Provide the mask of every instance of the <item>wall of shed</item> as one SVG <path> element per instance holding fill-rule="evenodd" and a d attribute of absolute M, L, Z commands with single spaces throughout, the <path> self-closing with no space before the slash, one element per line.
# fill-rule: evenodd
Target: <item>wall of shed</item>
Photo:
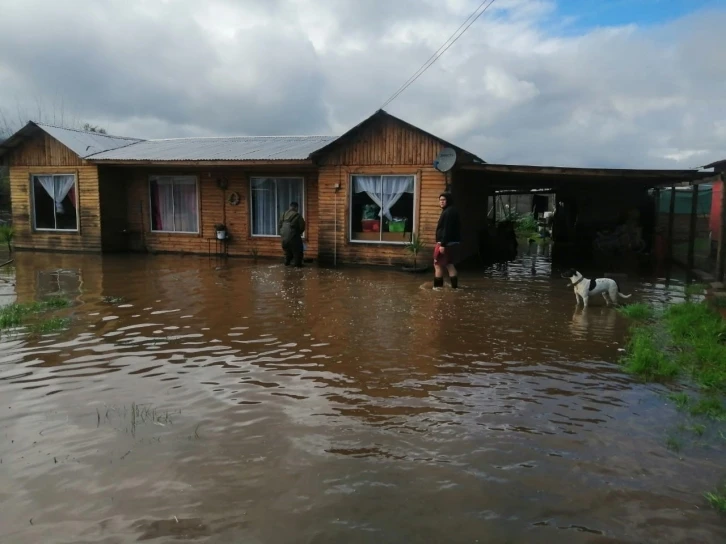
<path fill-rule="evenodd" d="M 242 167 L 209 168 L 124 167 L 127 186 L 126 217 L 129 233 L 128 238 L 129 249 L 136 251 L 207 254 L 210 247 L 209 239 L 216 237 L 214 224 L 225 222 L 230 236 L 228 254 L 234 256 L 252 256 L 255 249 L 260 257 L 278 257 L 282 255 L 279 237 L 255 237 L 251 236 L 250 211 L 250 178 L 260 176 L 268 177 L 285 176 L 303 177 L 305 181 L 305 202 L 303 211 L 307 226 L 305 241 L 307 245 L 306 258 L 317 258 L 318 244 L 318 180 L 316 171 L 307 168 L 254 170 Z M 149 189 L 149 179 L 150 175 L 194 175 L 199 181 L 200 222 L 201 232 L 197 234 L 151 232 L 151 223 Z M 228 202 L 229 197 L 234 191 L 240 195 L 239 205 L 233 205 Z M 224 193 L 217 185 L 218 178 L 226 178 L 229 185 Z M 215 244 L 212 240 L 210 249 L 215 250 Z"/>
<path fill-rule="evenodd" d="M 481 176 L 474 172 L 463 172 L 455 172 L 453 176 L 452 193 L 454 204 L 459 211 L 462 237 L 461 246 L 461 258 L 465 259 L 478 254 L 480 234 L 487 228 L 488 199 L 494 192 Z"/>
<path fill-rule="evenodd" d="M 13 224 L 15 231 L 15 247 L 20 250 L 43 250 L 89 252 L 101 252 L 101 235 L 100 212 L 97 166 L 86 163 L 70 150 L 45 133 L 40 133 L 9 154 L 12 215 Z M 40 174 L 72 174 L 76 176 L 78 200 L 79 232 L 60 232 L 34 231 L 33 224 L 31 194 L 31 176 Z"/>

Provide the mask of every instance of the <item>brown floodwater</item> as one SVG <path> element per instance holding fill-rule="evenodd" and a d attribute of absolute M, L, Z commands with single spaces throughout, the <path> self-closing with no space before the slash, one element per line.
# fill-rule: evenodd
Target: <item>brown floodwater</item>
<path fill-rule="evenodd" d="M 486 543 L 725 542 L 726 526 L 702 497 L 723 475 L 725 455 L 717 446 L 685 444 L 680 454 L 667 449 L 667 436 L 683 420 L 659 386 L 640 384 L 617 366 L 628 323 L 615 311 L 601 306 L 575 312 L 575 297 L 545 258 L 523 258 L 509 267 L 462 274 L 463 290 L 429 290 L 429 277 L 376 269 L 288 269 L 276 263 L 173 256 L 81 256 L 20 253 L 13 268 L 0 269 L 0 304 L 58 294 L 71 298 L 73 306 L 57 314 L 72 318 L 68 331 L 38 336 L 13 332 L 0 337 L 0 543 L 232 542 L 237 543 L 481 542 Z M 683 296 L 682 284 L 651 280 L 621 282 L 636 300 L 665 301 Z"/>

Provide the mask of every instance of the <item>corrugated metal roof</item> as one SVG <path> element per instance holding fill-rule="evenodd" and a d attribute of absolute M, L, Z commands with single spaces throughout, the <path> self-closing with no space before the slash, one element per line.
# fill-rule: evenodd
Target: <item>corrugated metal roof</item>
<path fill-rule="evenodd" d="M 144 141 L 136 138 L 121 137 L 108 135 L 99 133 L 65 128 L 39 123 L 34 123 L 39 127 L 81 157 L 84 158 L 97 153 L 128 146 L 135 143 Z"/>
<path fill-rule="evenodd" d="M 307 160 L 312 153 L 337 139 L 333 136 L 256 136 L 254 137 L 219 137 L 146 140 L 129 146 L 98 153 L 87 158 L 94 161 L 193 161 L 300 160 Z"/>

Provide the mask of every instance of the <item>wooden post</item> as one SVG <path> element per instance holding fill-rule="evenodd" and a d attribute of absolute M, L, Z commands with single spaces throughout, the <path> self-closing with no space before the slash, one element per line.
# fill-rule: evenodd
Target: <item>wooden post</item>
<path fill-rule="evenodd" d="M 657 244 L 660 220 L 660 194 L 661 192 L 659 187 L 655 187 L 653 195 L 654 195 L 654 221 L 653 230 L 651 238 L 651 249 L 654 253 Z"/>
<path fill-rule="evenodd" d="M 698 205 L 699 187 L 698 185 L 692 185 L 692 195 L 691 210 L 689 230 L 687 263 L 689 271 L 693 270 L 695 262 L 695 243 L 697 224 Z"/>
<path fill-rule="evenodd" d="M 676 190 L 675 186 L 670 187 L 671 192 L 669 210 L 668 222 L 667 239 L 667 258 L 669 262 L 672 261 L 673 251 L 673 236 L 674 230 L 675 210 L 676 194 Z"/>
<path fill-rule="evenodd" d="M 726 175 L 722 172 L 721 177 L 722 188 L 721 193 L 721 200 L 720 235 L 718 243 L 716 276 L 719 281 L 724 281 L 724 275 L 726 267 Z"/>

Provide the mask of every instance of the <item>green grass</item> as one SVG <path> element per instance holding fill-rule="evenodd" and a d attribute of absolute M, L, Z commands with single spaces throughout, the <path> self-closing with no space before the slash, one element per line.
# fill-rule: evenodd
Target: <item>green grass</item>
<path fill-rule="evenodd" d="M 672 434 L 667 436 L 666 441 L 666 446 L 668 449 L 678 453 L 683 449 L 683 443 L 680 438 Z"/>
<path fill-rule="evenodd" d="M 69 318 L 51 317 L 52 318 L 45 319 L 32 324 L 28 328 L 31 333 L 38 334 L 46 334 L 68 328 L 71 321 Z"/>
<path fill-rule="evenodd" d="M 657 330 L 653 327 L 640 327 L 632 330 L 632 334 L 626 349 L 626 354 L 623 361 L 626 371 L 640 376 L 648 381 L 668 381 L 677 377 L 680 370 L 677 363 L 670 358 L 661 348 L 662 344 L 657 337 Z"/>
<path fill-rule="evenodd" d="M 718 395 L 711 393 L 707 393 L 702 395 L 697 399 L 691 397 L 684 393 L 675 393 L 668 396 L 673 401 L 679 411 L 687 412 L 693 416 L 702 416 L 715 421 L 726 421 L 726 407 Z"/>
<path fill-rule="evenodd" d="M 641 321 L 649 320 L 655 318 L 655 312 L 652 306 L 644 303 L 635 303 L 625 306 L 619 307 L 618 311 L 624 315 L 634 320 Z"/>
<path fill-rule="evenodd" d="M 4 307 L 0 308 L 0 330 L 20 326 L 24 324 L 28 317 L 68 307 L 70 303 L 67 299 L 56 297 L 50 297 L 45 300 L 28 303 L 14 303 Z"/>
<path fill-rule="evenodd" d="M 674 393 L 669 395 L 669 399 L 673 401 L 676 405 L 677 409 L 683 411 L 687 409 L 691 402 L 690 397 L 685 393 Z"/>
<path fill-rule="evenodd" d="M 704 495 L 712 507 L 720 513 L 722 514 L 726 514 L 726 483 L 718 489 L 714 491 L 705 493 Z"/>
<path fill-rule="evenodd" d="M 707 287 L 702 284 L 691 284 L 686 287 L 684 291 L 687 296 L 701 295 L 705 294 Z"/>
<path fill-rule="evenodd" d="M 12 253 L 12 245 L 15 235 L 15 231 L 13 227 L 9 225 L 0 225 L 0 244 L 7 246 L 8 253 Z"/>

